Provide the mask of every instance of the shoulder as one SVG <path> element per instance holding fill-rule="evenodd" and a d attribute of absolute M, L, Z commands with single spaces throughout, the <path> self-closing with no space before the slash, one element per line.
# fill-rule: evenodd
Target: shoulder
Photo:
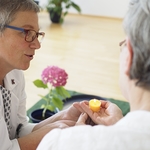
<path fill-rule="evenodd" d="M 124 125 L 119 126 L 117 125 L 107 126 L 99 125 L 95 126 L 91 126 L 85 125 L 87 126 L 77 126 L 64 129 L 63 130 L 59 129 L 55 129 L 48 133 L 42 140 L 37 149 L 38 150 L 47 150 L 51 149 L 52 150 L 78 150 L 76 149 L 85 150 L 90 150 L 94 148 L 95 149 L 112 150 L 119 149 L 123 149 L 125 150 L 128 146 L 128 149 L 136 150 L 138 146 L 139 149 L 149 149 L 150 145 L 149 138 L 150 140 L 150 134 L 147 134 L 149 130 L 148 129 L 146 133 L 141 130 L 134 129 L 134 125 L 132 128 L 129 128 Z M 143 132 L 138 132 L 141 131 Z"/>

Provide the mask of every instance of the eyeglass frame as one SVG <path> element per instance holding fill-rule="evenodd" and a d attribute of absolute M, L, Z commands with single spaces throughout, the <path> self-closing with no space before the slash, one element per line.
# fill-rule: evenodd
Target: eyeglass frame
<path fill-rule="evenodd" d="M 15 30 L 21 31 L 25 33 L 25 41 L 30 43 L 31 41 L 32 43 L 35 39 L 36 37 L 37 39 L 40 34 L 42 37 L 41 41 L 38 41 L 41 43 L 45 35 L 45 33 L 43 32 L 36 32 L 35 30 L 31 29 L 26 29 L 14 26 L 8 25 L 4 25 L 4 27 L 9 28 Z M 36 36 L 31 38 L 33 39 L 30 41 L 27 40 L 27 36 L 29 31 L 34 31 Z"/>
<path fill-rule="evenodd" d="M 126 39 L 122 40 L 124 41 L 119 42 L 119 46 L 121 47 L 120 51 L 122 51 L 123 45 L 126 44 Z"/>
<path fill-rule="evenodd" d="M 126 41 L 126 39 L 125 39 L 119 43 L 120 48 Z"/>

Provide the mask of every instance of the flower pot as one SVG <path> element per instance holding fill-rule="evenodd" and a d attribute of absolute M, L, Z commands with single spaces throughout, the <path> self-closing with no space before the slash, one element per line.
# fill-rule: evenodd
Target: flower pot
<path fill-rule="evenodd" d="M 54 23 L 59 23 L 60 22 L 61 14 L 62 10 L 60 10 L 60 13 L 54 12 L 53 8 L 52 10 L 51 8 L 49 11 L 50 20 Z"/>
<path fill-rule="evenodd" d="M 39 5 L 39 1 L 38 0 L 34 0 L 34 2 L 38 5 Z"/>
<path fill-rule="evenodd" d="M 49 110 L 46 110 L 45 117 L 44 119 L 42 116 L 43 109 L 38 109 L 33 111 L 29 114 L 29 117 L 33 123 L 38 123 L 45 119 L 49 118 L 50 117 L 56 113 Z"/>

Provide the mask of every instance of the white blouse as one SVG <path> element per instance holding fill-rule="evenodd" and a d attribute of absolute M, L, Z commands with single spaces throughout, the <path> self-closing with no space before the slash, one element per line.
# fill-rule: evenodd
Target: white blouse
<path fill-rule="evenodd" d="M 127 114 L 127 115 L 114 125 L 110 126 L 97 125 L 97 126 L 82 125 L 74 127 L 72 127 L 64 129 L 55 129 L 48 133 L 43 139 L 39 145 L 37 149 L 38 150 L 150 150 L 150 112 L 144 111 L 134 111 L 136 112 L 131 112 Z"/>
<path fill-rule="evenodd" d="M 13 70 L 7 74 L 4 80 L 5 88 L 11 91 L 11 110 L 10 123 L 11 127 L 10 136 L 10 140 L 9 137 L 7 129 L 7 126 L 5 122 L 4 116 L 4 112 L 3 101 L 1 91 L 0 94 L 0 136 L 1 134 L 0 141 L 0 149 L 4 150 L 8 149 L 15 150 L 20 150 L 19 143 L 18 145 L 18 141 L 16 138 L 16 130 L 19 124 L 23 124 L 23 126 L 21 127 L 19 136 L 21 137 L 30 133 L 34 127 L 36 125 L 29 123 L 26 115 L 26 102 L 25 85 L 24 76 L 22 71 L 18 70 Z"/>

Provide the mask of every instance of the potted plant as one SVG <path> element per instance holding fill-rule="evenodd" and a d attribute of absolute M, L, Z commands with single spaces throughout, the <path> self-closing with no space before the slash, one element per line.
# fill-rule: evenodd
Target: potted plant
<path fill-rule="evenodd" d="M 65 15 L 66 16 L 68 12 L 68 10 L 71 6 L 72 7 L 78 11 L 80 14 L 81 10 L 80 7 L 75 3 L 71 0 L 48 0 L 48 3 L 47 8 L 46 6 L 48 13 L 49 11 L 51 21 L 54 23 L 63 23 Z"/>
<path fill-rule="evenodd" d="M 38 6 L 39 4 L 39 0 L 34 0 L 34 1 Z"/>
<path fill-rule="evenodd" d="M 42 111 L 41 108 L 38 112 L 39 113 L 40 111 L 41 119 L 39 120 L 43 120 L 48 117 L 46 113 L 46 112 L 50 114 L 48 115 L 52 115 L 59 111 L 63 109 L 63 100 L 70 97 L 70 96 L 69 92 L 63 87 L 66 85 L 68 77 L 68 74 L 62 69 L 56 66 L 47 66 L 42 72 L 41 79 L 36 79 L 38 80 L 33 81 L 34 85 L 39 88 L 43 88 L 48 90 L 48 94 L 46 96 L 40 95 L 39 96 L 46 102 L 41 105 Z M 30 115 L 30 119 L 32 120 L 34 114 L 35 117 L 35 112 L 33 112 Z M 36 116 L 39 118 L 40 118 L 40 116 Z M 37 109 L 36 112 L 37 113 Z"/>

